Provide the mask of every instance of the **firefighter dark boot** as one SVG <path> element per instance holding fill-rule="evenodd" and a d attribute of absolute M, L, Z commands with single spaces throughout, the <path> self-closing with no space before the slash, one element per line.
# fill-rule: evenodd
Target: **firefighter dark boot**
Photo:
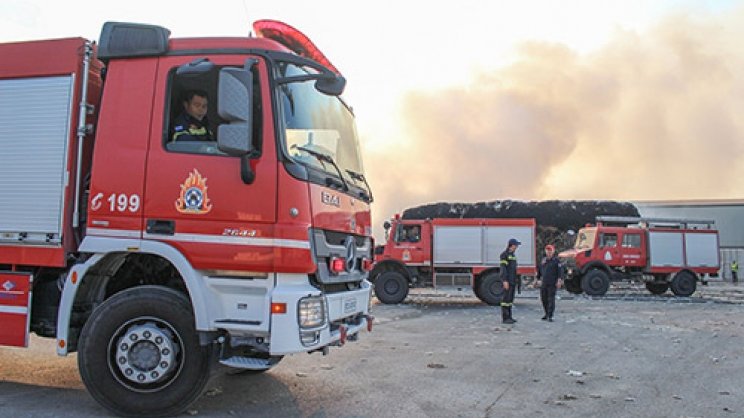
<path fill-rule="evenodd" d="M 513 318 L 512 311 L 512 306 L 509 306 L 508 309 L 508 316 L 510 321 L 511 319 L 512 323 L 516 323 L 517 321 L 517 320 Z"/>
<path fill-rule="evenodd" d="M 515 321 L 511 318 L 510 307 L 502 306 L 502 322 L 505 324 L 513 324 Z"/>

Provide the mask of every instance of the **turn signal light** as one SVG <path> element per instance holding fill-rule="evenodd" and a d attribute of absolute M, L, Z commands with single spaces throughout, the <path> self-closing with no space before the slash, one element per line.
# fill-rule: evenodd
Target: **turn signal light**
<path fill-rule="evenodd" d="M 345 269 L 345 261 L 343 258 L 333 257 L 330 260 L 330 270 L 333 274 L 337 274 L 343 272 Z"/>
<path fill-rule="evenodd" d="M 272 303 L 271 306 L 271 313 L 274 314 L 286 314 L 287 310 L 286 303 Z"/>

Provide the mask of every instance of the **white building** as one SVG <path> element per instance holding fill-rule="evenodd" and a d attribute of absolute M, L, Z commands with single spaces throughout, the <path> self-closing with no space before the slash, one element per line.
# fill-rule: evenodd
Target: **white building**
<path fill-rule="evenodd" d="M 638 209 L 641 217 L 676 218 L 714 220 L 716 227 L 719 231 L 719 239 L 721 251 L 721 274 L 724 280 L 731 280 L 730 262 L 736 259 L 740 266 L 744 260 L 744 200 L 730 200 L 705 200 L 673 201 L 643 201 L 633 202 Z M 740 281 L 744 272 L 740 267 L 739 274 Z"/>

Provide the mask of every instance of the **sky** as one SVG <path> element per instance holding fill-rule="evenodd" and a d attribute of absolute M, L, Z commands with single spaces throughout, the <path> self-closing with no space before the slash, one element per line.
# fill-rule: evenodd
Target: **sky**
<path fill-rule="evenodd" d="M 288 22 L 309 36 L 349 81 L 343 97 L 354 107 L 368 178 L 374 191 L 373 220 L 377 236 L 384 219 L 408 207 L 440 201 L 474 202 L 504 199 L 544 200 L 553 199 L 668 200 L 744 198 L 744 117 L 744 48 L 744 1 L 643 0 L 607 1 L 570 0 L 480 1 L 381 1 L 359 3 L 344 1 L 142 1 L 113 2 L 0 0 L 0 42 L 75 36 L 97 39 L 103 22 L 111 20 L 157 24 L 169 28 L 173 37 L 248 35 L 253 21 L 266 18 Z"/>

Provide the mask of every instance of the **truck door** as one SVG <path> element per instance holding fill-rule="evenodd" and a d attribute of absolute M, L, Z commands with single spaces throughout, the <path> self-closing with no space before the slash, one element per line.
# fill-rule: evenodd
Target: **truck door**
<path fill-rule="evenodd" d="M 609 266 L 622 266 L 623 264 L 620 255 L 618 245 L 618 234 L 614 232 L 601 232 L 599 240 L 599 247 L 600 255 L 605 264 Z"/>
<path fill-rule="evenodd" d="M 629 267 L 641 267 L 645 266 L 645 259 L 642 248 L 642 240 L 643 234 L 640 232 L 626 232 L 622 234 L 622 238 L 620 252 L 620 257 L 624 266 Z"/>
<path fill-rule="evenodd" d="M 165 241 L 180 250 L 196 269 L 272 271 L 275 250 L 271 245 L 276 219 L 277 165 L 267 71 L 262 59 L 256 56 L 257 63 L 252 66 L 253 80 L 253 146 L 259 151 L 251 163 L 256 179 L 248 185 L 242 180 L 240 158 L 228 156 L 217 149 L 216 137 L 221 120 L 217 112 L 219 70 L 226 66 L 242 68 L 248 57 L 222 55 L 213 57 L 164 57 L 160 60 L 154 96 L 154 111 L 147 164 L 144 208 L 145 238 Z M 188 97 L 194 92 L 206 96 L 199 99 L 200 106 L 206 104 L 206 116 L 198 124 L 187 111 Z M 206 70 L 177 74 L 178 67 L 201 58 L 207 58 Z"/>
<path fill-rule="evenodd" d="M 401 261 L 408 265 L 430 265 L 430 255 L 428 250 L 429 246 L 424 246 L 429 240 L 429 235 L 423 236 L 422 224 L 406 224 L 400 223 L 396 228 L 394 240 L 395 248 L 401 255 Z"/>

